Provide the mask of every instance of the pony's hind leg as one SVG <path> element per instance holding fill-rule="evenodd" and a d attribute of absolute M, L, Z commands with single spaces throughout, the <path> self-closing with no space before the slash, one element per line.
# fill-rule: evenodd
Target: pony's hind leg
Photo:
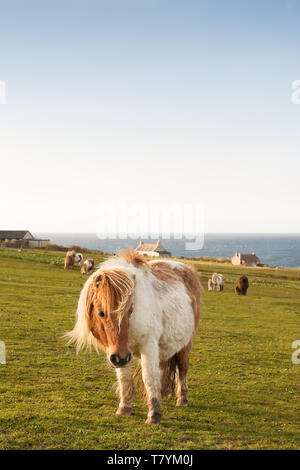
<path fill-rule="evenodd" d="M 192 340 L 188 345 L 176 354 L 176 358 L 178 370 L 178 373 L 176 387 L 176 391 L 177 401 L 176 406 L 188 406 L 188 400 L 187 396 L 188 394 L 187 375 L 189 367 L 189 361 L 190 353 L 192 345 Z"/>
<path fill-rule="evenodd" d="M 121 415 L 131 415 L 132 411 L 132 403 L 134 392 L 134 384 L 133 382 L 131 366 L 129 365 L 123 368 L 117 368 L 116 373 L 118 381 L 118 387 L 117 391 L 120 398 L 119 407 L 116 414 Z"/>

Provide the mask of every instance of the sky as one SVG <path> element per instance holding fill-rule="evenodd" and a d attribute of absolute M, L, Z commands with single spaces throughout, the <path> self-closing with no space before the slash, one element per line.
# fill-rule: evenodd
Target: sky
<path fill-rule="evenodd" d="M 114 201 L 138 202 L 145 208 L 152 204 L 188 204 L 204 207 L 204 231 L 224 233 L 300 233 L 300 183 L 300 105 L 292 104 L 292 83 L 300 78 L 300 0 L 126 0 L 52 0 L 36 1 L 0 0 L 0 80 L 6 84 L 6 104 L 0 104 L 0 229 L 27 229 L 33 232 L 95 232 L 101 228 L 101 207 Z"/>

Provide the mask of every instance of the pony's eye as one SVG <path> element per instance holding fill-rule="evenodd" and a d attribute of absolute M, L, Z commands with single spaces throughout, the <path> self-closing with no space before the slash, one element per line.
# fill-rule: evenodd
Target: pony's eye
<path fill-rule="evenodd" d="M 99 311 L 98 314 L 99 316 L 103 318 L 105 315 L 103 311 Z"/>

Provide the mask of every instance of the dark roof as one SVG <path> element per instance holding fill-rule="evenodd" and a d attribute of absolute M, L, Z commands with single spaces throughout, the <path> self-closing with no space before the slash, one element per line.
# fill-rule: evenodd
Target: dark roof
<path fill-rule="evenodd" d="M 259 264 L 260 263 L 260 259 L 254 254 L 241 254 L 241 261 L 244 261 L 246 263 L 253 263 L 255 262 Z"/>
<path fill-rule="evenodd" d="M 25 241 L 41 241 L 48 242 L 51 240 L 49 239 L 44 239 L 38 238 L 32 237 L 34 238 L 26 238 Z"/>
<path fill-rule="evenodd" d="M 0 239 L 23 239 L 26 234 L 29 233 L 31 236 L 32 238 L 32 235 L 29 230 L 20 230 L 12 231 L 14 230 L 9 230 L 7 231 L 0 231 Z"/>

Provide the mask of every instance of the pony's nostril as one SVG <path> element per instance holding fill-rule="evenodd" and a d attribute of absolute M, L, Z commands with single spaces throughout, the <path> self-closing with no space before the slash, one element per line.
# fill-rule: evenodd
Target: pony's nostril
<path fill-rule="evenodd" d="M 119 356 L 118 354 L 114 354 L 110 356 L 110 360 L 113 365 L 115 365 L 119 364 L 120 360 Z"/>
<path fill-rule="evenodd" d="M 129 352 L 126 358 L 126 363 L 129 363 L 132 357 L 132 354 Z"/>

